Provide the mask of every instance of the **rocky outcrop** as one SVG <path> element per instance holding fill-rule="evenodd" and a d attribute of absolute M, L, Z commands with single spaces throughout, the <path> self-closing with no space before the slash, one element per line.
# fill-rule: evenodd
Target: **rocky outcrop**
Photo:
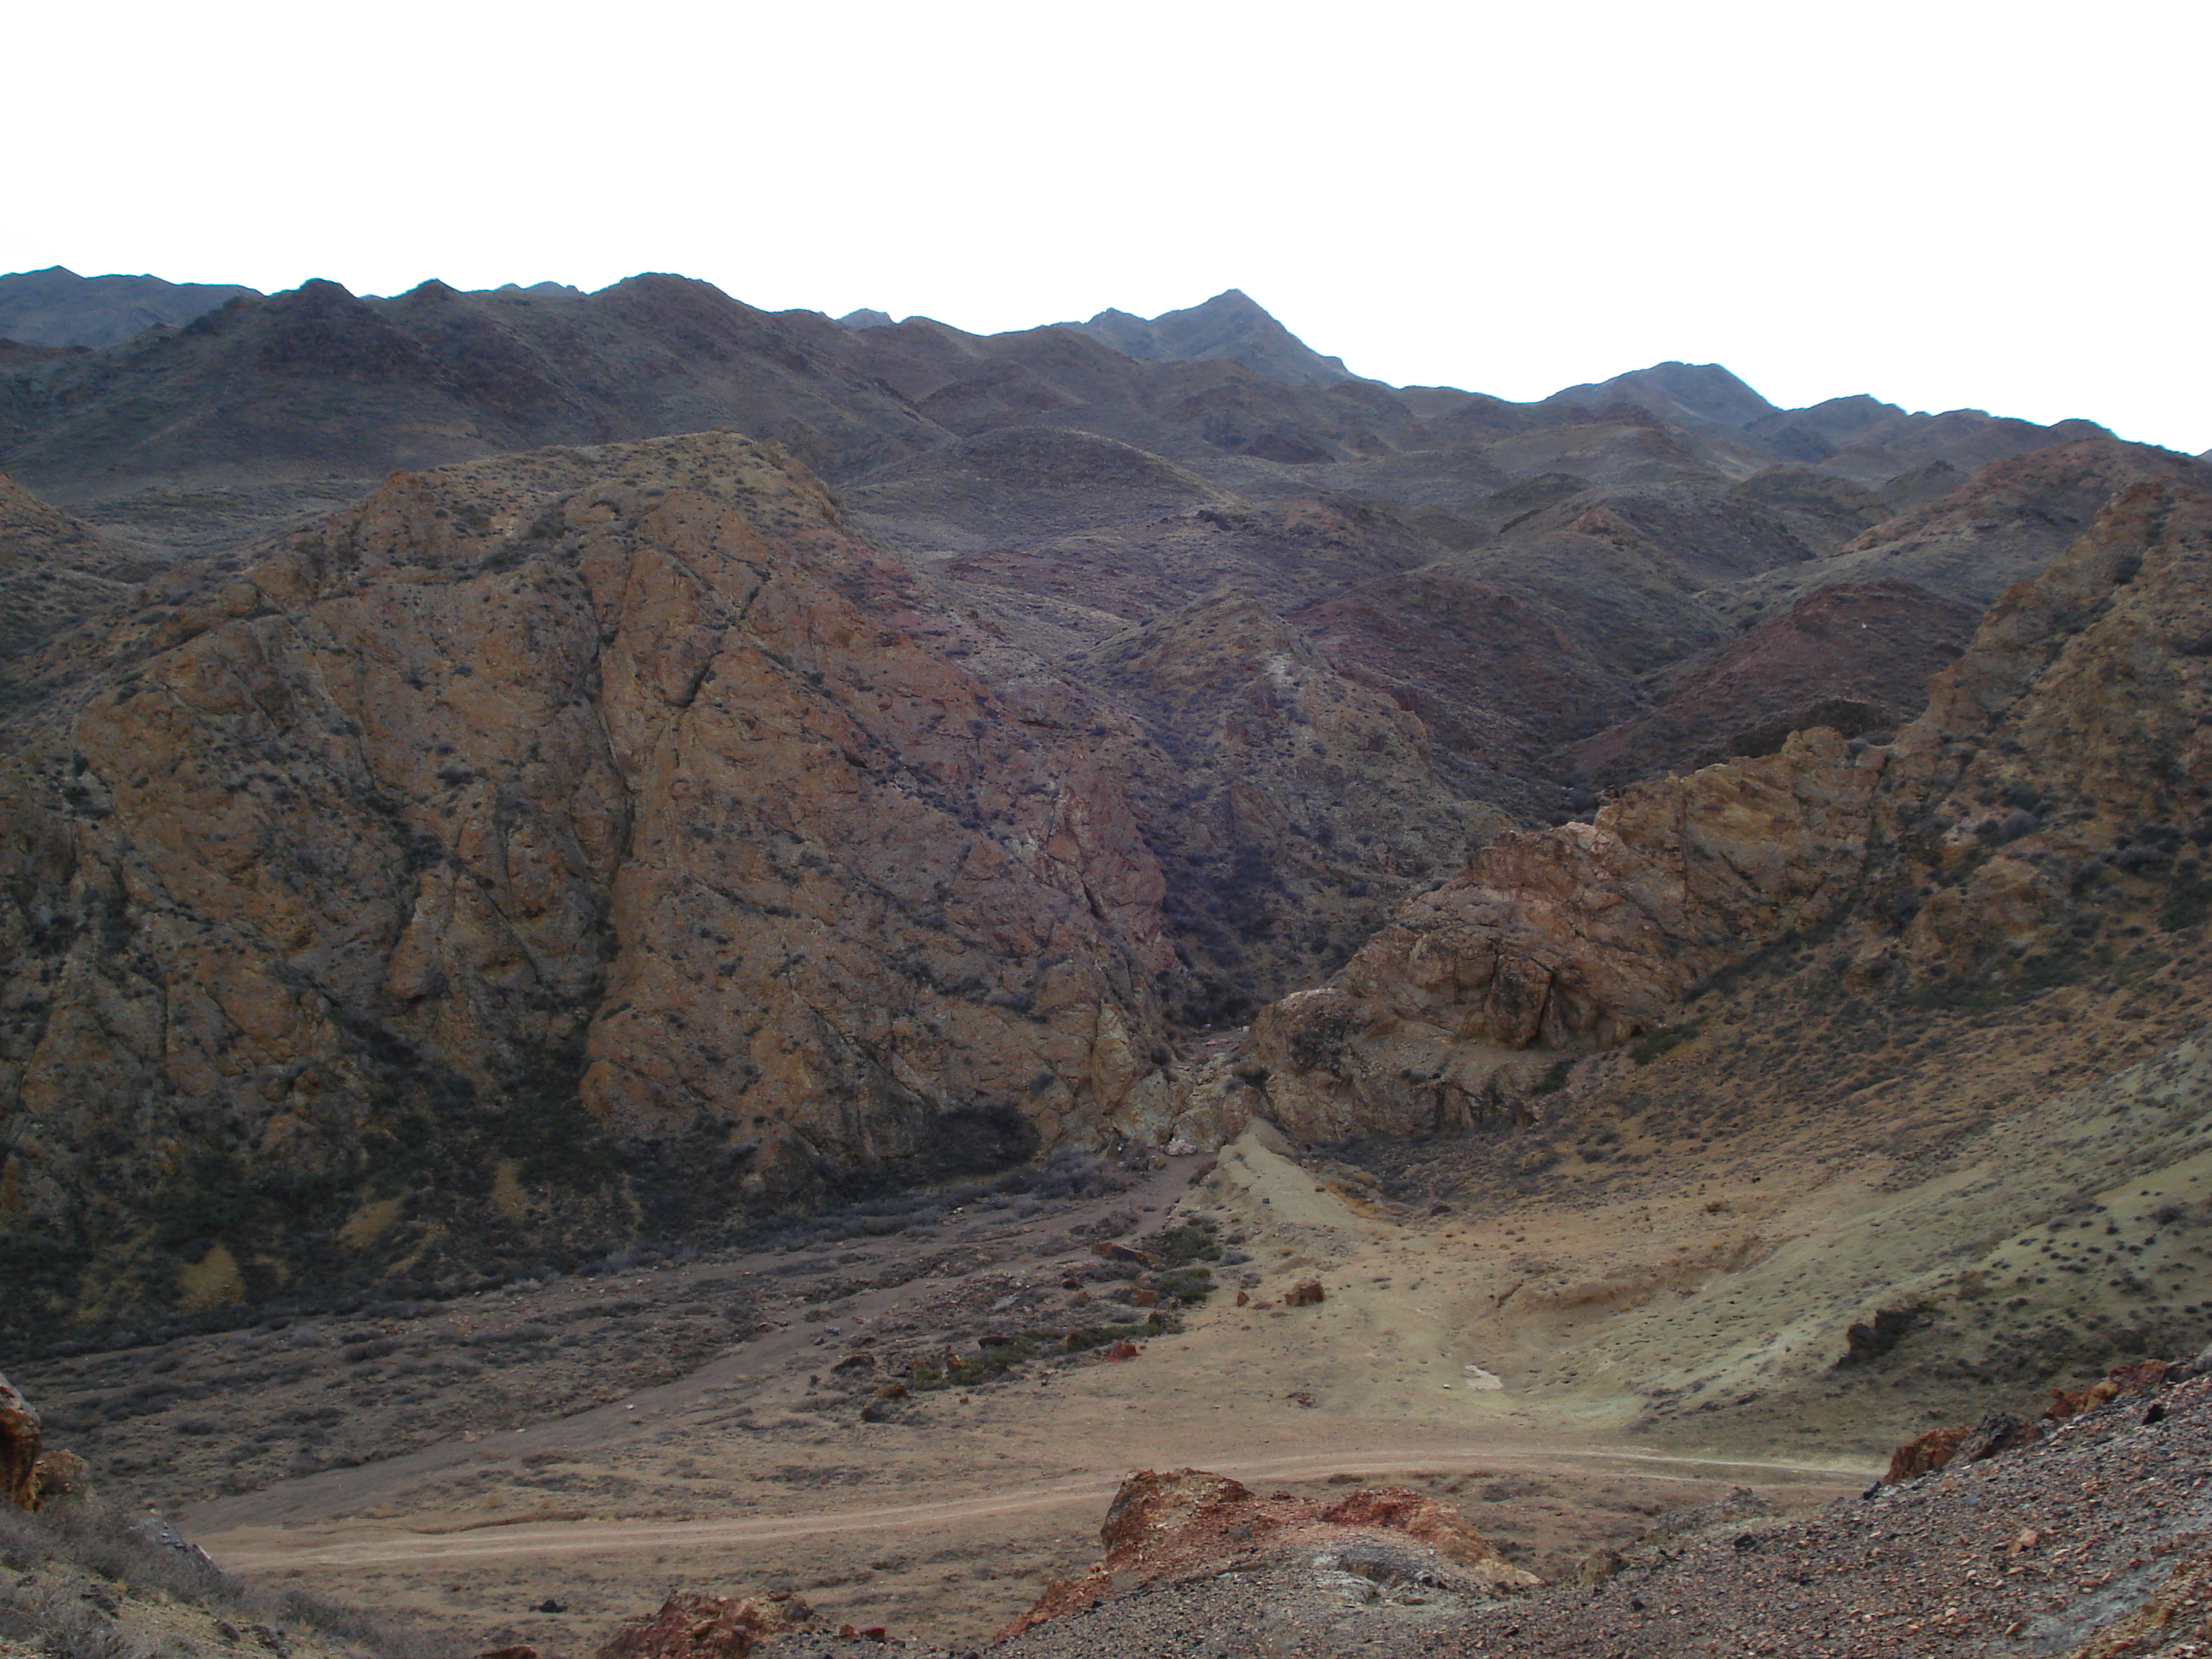
<path fill-rule="evenodd" d="M 1853 887 L 1862 870 L 1882 759 L 1852 754 L 1832 732 L 1796 735 L 1778 756 L 1630 788 L 1589 822 L 1498 837 L 1440 889 L 1415 897 L 1326 986 L 1287 997 L 1263 1012 L 1250 1034 L 1249 1057 L 1267 1072 L 1270 1115 L 1292 1134 L 1312 1139 L 1360 1131 L 1408 1134 L 1471 1126 L 1511 1109 L 1499 1089 L 1500 1066 L 1517 1052 L 1610 1047 L 1658 1026 L 1690 988 L 1764 939 L 1822 916 Z"/>
<path fill-rule="evenodd" d="M 832 499 L 787 459 L 725 434 L 397 476 L 373 497 L 103 636 L 97 648 L 34 659 L 0 782 L 0 911 L 7 1017 L 0 1030 L 0 1238 L 19 1275 L 8 1313 L 218 1301 L 358 1270 L 428 1277 L 640 1229 L 665 1237 L 868 1172 L 894 1176 L 985 1166 L 1087 1134 L 1164 1055 L 1161 988 L 1178 973 L 1161 921 L 1162 875 L 1094 734 L 1115 720 L 1042 672 L 988 682 L 961 665 L 979 642 L 853 537 Z"/>
<path fill-rule="evenodd" d="M 1789 933 L 1819 925 L 1853 928 L 1847 983 L 1859 991 L 1961 1000 L 2050 980 L 2057 963 L 2122 927 L 2193 926 L 2212 910 L 2194 848 L 2212 842 L 2212 756 L 2201 722 L 2212 715 L 2212 495 L 2162 478 L 2139 478 L 2112 497 L 2091 529 L 2046 571 L 2005 594 L 1958 661 L 1935 679 L 1928 708 L 1885 746 L 1817 728 L 1791 736 L 1778 753 L 1628 788 L 1589 823 L 1498 838 L 1439 890 L 1414 898 L 1328 986 L 1276 1003 L 1254 1025 L 1244 1066 L 1265 1073 L 1270 1113 L 1289 1131 L 1309 1137 L 1452 1127 L 1510 1113 L 1528 1055 L 1610 1047 L 1660 1026 L 1709 976 Z"/>
<path fill-rule="evenodd" d="M 672 1593 L 656 1613 L 625 1626 L 599 1649 L 594 1659 L 744 1659 L 759 1650 L 766 1638 L 803 1628 L 813 1621 L 812 1610 L 795 1595 L 735 1598 L 681 1591 Z"/>
<path fill-rule="evenodd" d="M 37 1412 L 3 1376 L 0 1376 L 0 1501 L 22 1510 L 36 1509 L 38 1496 L 37 1470 L 42 1450 L 41 1424 Z"/>
<path fill-rule="evenodd" d="M 1397 1570 L 1408 1579 L 1425 1565 L 1433 1580 L 1497 1598 L 1512 1595 L 1538 1586 L 1536 1576 L 1513 1565 L 1458 1512 L 1436 1500 L 1400 1488 L 1360 1489 L 1331 1503 L 1295 1498 L 1284 1492 L 1263 1498 L 1232 1479 L 1194 1468 L 1163 1474 L 1142 1470 L 1122 1482 L 1099 1534 L 1107 1553 L 1083 1578 L 1052 1583 L 1032 1607 L 1000 1634 L 1002 1641 L 1041 1624 L 1159 1581 L 1182 1581 L 1255 1565 L 1272 1557 L 1327 1553 L 1352 1572 L 1362 1572 L 1362 1548 L 1425 1558 L 1425 1562 L 1373 1561 L 1376 1577 Z"/>

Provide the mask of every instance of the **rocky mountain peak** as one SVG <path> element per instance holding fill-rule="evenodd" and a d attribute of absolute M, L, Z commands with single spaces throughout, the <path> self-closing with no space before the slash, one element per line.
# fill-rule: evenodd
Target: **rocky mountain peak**
<path fill-rule="evenodd" d="M 1607 380 L 1565 388 L 1544 401 L 1599 406 L 1624 402 L 1650 410 L 1666 419 L 1741 427 L 1777 412 L 1774 405 L 1729 370 L 1717 364 L 1696 365 L 1673 360 Z"/>
<path fill-rule="evenodd" d="M 1221 359 L 1238 362 L 1266 377 L 1288 385 L 1325 386 L 1355 379 L 1340 359 L 1313 351 L 1243 291 L 1231 289 L 1194 307 L 1163 313 L 1148 320 L 1111 308 L 1076 326 L 1130 356 L 1146 360 L 1194 361 Z"/>

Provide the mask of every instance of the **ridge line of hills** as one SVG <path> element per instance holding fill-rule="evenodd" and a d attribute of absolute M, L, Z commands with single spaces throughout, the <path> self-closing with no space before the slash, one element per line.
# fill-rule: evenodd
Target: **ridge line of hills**
<path fill-rule="evenodd" d="M 1167 362 L 1234 362 L 1279 384 L 1323 387 L 1354 381 L 1399 395 L 1425 419 L 1472 402 L 1498 420 L 1510 420 L 1503 411 L 1638 408 L 1668 420 L 1692 422 L 1746 433 L 1754 447 L 1785 461 L 1820 461 L 1897 422 L 1989 416 L 1975 410 L 1913 414 L 1863 394 L 1835 398 L 1802 410 L 1780 410 L 1719 365 L 1665 362 L 1598 383 L 1572 386 L 1525 405 L 1439 386 L 1395 388 L 1352 374 L 1340 359 L 1316 353 L 1241 290 L 1231 289 L 1200 304 L 1146 319 L 1109 307 L 1084 322 L 1043 325 L 1081 333 L 1135 361 Z M 59 267 L 0 276 L 0 345 L 62 350 L 113 346 L 149 330 L 182 327 L 234 303 L 250 304 L 276 298 L 240 285 L 172 283 L 149 276 L 82 277 Z M 920 316 L 896 321 L 885 312 L 862 309 L 836 320 L 851 332 L 923 331 L 970 344 L 1041 333 L 1041 329 L 977 337 Z M 593 294 L 550 282 L 485 291 L 512 301 L 590 301 L 623 288 L 622 283 Z M 396 307 L 416 296 L 455 292 L 434 278 L 392 300 L 357 299 L 365 307 Z M 2048 429 L 2060 436 L 2089 436 L 2102 429 L 2085 422 L 2065 422 Z M 814 311 L 767 313 L 798 327 L 830 320 Z M 356 300 L 339 285 L 318 280 L 289 293 L 326 290 Z M 732 306 L 739 305 L 708 284 L 696 283 Z M 649 276 L 627 281 L 694 281 Z"/>

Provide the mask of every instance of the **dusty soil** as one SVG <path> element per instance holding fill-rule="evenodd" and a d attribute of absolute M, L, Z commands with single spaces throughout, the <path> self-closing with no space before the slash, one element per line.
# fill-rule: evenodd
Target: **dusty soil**
<path fill-rule="evenodd" d="M 897 1236 L 788 1255 L 733 1257 L 489 1294 L 377 1322 L 334 1321 L 17 1368 L 15 1374 L 101 1470 L 158 1503 L 228 1569 L 425 1620 L 466 1642 L 580 1651 L 656 1602 L 671 1583 L 734 1592 L 789 1583 L 835 1623 L 883 1623 L 918 1639 L 975 1644 L 1030 1604 L 1044 1582 L 1088 1565 L 1103 1503 L 1133 1466 L 1202 1466 L 1302 1493 L 1389 1480 L 1446 1497 L 1520 1563 L 1556 1577 L 1595 1547 L 1626 1543 L 1659 1511 L 1751 1483 L 1788 1508 L 1863 1486 L 1874 1465 L 1858 1459 L 1717 1457 L 1639 1447 L 1623 1437 L 1626 1401 L 1540 1405 L 1521 1389 L 1471 1387 L 1496 1353 L 1457 1336 L 1476 1237 L 1427 1237 L 1410 1217 L 1326 1189 L 1300 1165 L 1248 1138 L 1195 1188 L 1196 1159 L 1174 1159 L 1129 1190 L 1018 1216 L 1014 1206 L 952 1217 L 936 1239 Z M 915 1389 L 905 1402 L 873 1400 L 896 1365 L 975 1347 L 979 1332 L 1095 1328 L 1146 1316 L 1111 1299 L 1130 1285 L 1091 1243 L 1152 1240 L 1189 1219 L 1213 1221 L 1215 1293 L 1122 1364 L 1048 1343 L 997 1380 Z M 1330 1289 L 1320 1307 L 1282 1307 L 1290 1284 L 1317 1275 Z M 179 1393 L 146 1400 L 133 1390 L 167 1378 Z M 104 1407 L 154 1407 L 110 1424 Z M 875 1364 L 832 1370 L 857 1350 Z M 334 1465 L 278 1479 L 294 1462 Z M 742 1304 L 744 1336 L 723 1316 Z"/>
<path fill-rule="evenodd" d="M 141 1492 L 236 1571 L 422 1620 L 464 1649 L 527 1641 L 550 1653 L 583 1653 L 676 1586 L 737 1595 L 788 1585 L 823 1617 L 964 1653 L 1096 1556 L 1098 1519 L 1130 1468 L 1197 1467 L 1300 1495 L 1401 1484 L 1455 1503 L 1514 1560 L 1559 1585 L 1593 1552 L 1628 1549 L 1659 1515 L 1748 1486 L 1781 1515 L 1811 1517 L 1868 1485 L 1898 1441 L 1996 1404 L 2025 1414 L 2115 1358 L 2201 1342 L 2212 1293 L 2203 1231 L 2212 1058 L 2159 1017 L 2116 1021 L 2092 988 L 1986 1018 L 1956 1010 L 1920 1023 L 1891 1083 L 1796 1066 L 1796 1116 L 1784 1119 L 1733 1055 L 1729 1000 L 1668 1042 L 1583 1063 L 1530 1125 L 1482 1134 L 1304 1150 L 1255 1131 L 1218 1159 L 1170 1158 L 1085 1198 L 983 1193 L 936 1224 L 871 1235 L 859 1220 L 806 1246 L 574 1277 L 456 1300 L 9 1368 L 118 1492 Z M 1255 1651 L 1293 1652 L 1313 1632 L 1269 1610 L 1313 1589 L 1240 1577 Z M 1744 1015 L 1800 1023 L 1808 1046 L 1842 1040 L 1756 976 L 1737 988 Z M 1396 1652 L 1452 1607 L 1400 1597 L 1389 1624 L 1351 1623 Z M 1887 1349 L 1853 1357 L 1849 1328 L 1887 1308 L 1911 1315 Z M 1157 1285 L 1196 1293 L 1154 1331 L 1132 1292 Z M 1113 1329 L 1140 1350 L 1124 1364 L 1054 1337 Z M 1228 1632 L 1236 1607 L 1196 1603 L 1178 1615 Z M 1319 1306 L 1286 1308 L 1283 1293 L 1308 1278 L 1327 1287 Z M 1096 1252 L 1118 1243 L 1163 1258 L 1152 1271 Z M 2063 1085 L 2129 1059 L 2137 1063 L 2081 1089 Z M 2155 973 L 2201 971 L 2182 951 Z M 2110 989 L 2140 1000 L 2155 975 Z"/>
<path fill-rule="evenodd" d="M 1977 1656 L 1978 1659 L 2199 1655 L 2212 1628 L 2212 1500 L 2202 1472 L 2212 1446 L 2212 1382 L 2199 1380 L 2147 1400 L 2128 1398 L 2067 1423 L 2042 1444 L 1833 1504 L 1801 1520 L 1743 1515 L 1674 1536 L 1656 1529 L 1600 1583 L 1553 1587 L 1520 1601 L 1473 1602 L 1425 1586 L 1385 1587 L 1325 1556 L 1184 1580 L 1042 1627 L 996 1650 L 1006 1659 L 1085 1659 L 1115 1653 L 1188 1653 L 1216 1659 L 1360 1655 L 1665 1657 L 1686 1654 Z M 791 1659 L 866 1651 L 856 1644 L 794 1640 L 781 1650 Z"/>

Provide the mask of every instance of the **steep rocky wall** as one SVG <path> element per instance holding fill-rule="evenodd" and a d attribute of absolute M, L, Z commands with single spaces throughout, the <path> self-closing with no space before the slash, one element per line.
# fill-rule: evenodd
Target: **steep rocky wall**
<path fill-rule="evenodd" d="M 1048 677 L 1004 696 L 960 665 L 973 642 L 849 534 L 831 498 L 776 453 L 721 434 L 599 450 L 553 452 L 393 479 L 361 506 L 264 549 L 244 568 L 27 665 L 0 780 L 1 1226 L 15 1316 L 221 1300 L 360 1271 L 427 1279 L 474 1261 L 525 1260 L 630 1231 L 692 1230 L 852 1177 L 984 1166 L 1083 1135 L 1164 1056 L 1159 984 L 1176 970 L 1160 926 L 1161 875 L 1090 734 L 1101 716 Z"/>
<path fill-rule="evenodd" d="M 1133 718 L 1146 738 L 1103 746 L 1168 876 L 1167 917 L 1191 975 L 1191 998 L 1176 1010 L 1189 1024 L 1235 1024 L 1256 1004 L 1325 976 L 1382 925 L 1398 900 L 1435 873 L 1453 869 L 1508 822 L 1494 809 L 1459 799 L 1438 775 L 1424 723 L 1389 696 L 1340 674 L 1306 635 L 1247 593 L 1231 587 L 1111 636 L 1068 664 L 1069 671 Z"/>
<path fill-rule="evenodd" d="M 1265 1085 L 1268 1113 L 1306 1138 L 1451 1127 L 1514 1112 L 1537 1073 L 1556 1058 L 1619 1044 L 1666 1024 L 1713 975 L 1796 933 L 1843 930 L 1852 951 L 1844 978 L 1850 991 L 1948 1005 L 1998 1003 L 2103 969 L 2114 939 L 2203 926 L 2212 907 L 2198 853 L 2212 835 L 2212 495 L 2167 478 L 2137 478 L 2111 496 L 2093 526 L 2042 574 L 2007 591 L 1957 662 L 1934 679 L 1928 709 L 1884 746 L 1817 728 L 1792 736 L 1779 754 L 1632 787 L 1588 823 L 1500 837 L 1443 888 L 1415 898 L 1324 988 L 1288 997 L 1263 1012 L 1232 1073 Z"/>

